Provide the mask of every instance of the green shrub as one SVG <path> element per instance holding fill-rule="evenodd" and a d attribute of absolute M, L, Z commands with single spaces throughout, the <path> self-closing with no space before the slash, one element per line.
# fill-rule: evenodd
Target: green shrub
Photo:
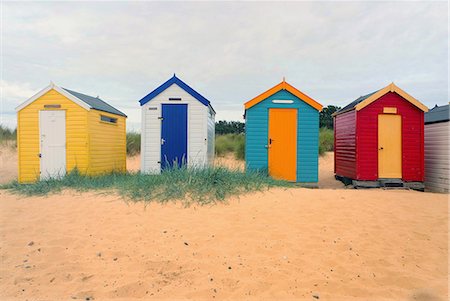
<path fill-rule="evenodd" d="M 221 156 L 234 151 L 234 144 L 233 140 L 234 134 L 228 134 L 224 135 L 217 135 L 215 138 L 215 151 L 216 155 Z"/>
<path fill-rule="evenodd" d="M 126 135 L 126 148 L 127 154 L 128 156 L 132 156 L 136 155 L 140 153 L 141 141 L 141 135 L 140 133 L 132 132 L 128 132 Z"/>
<path fill-rule="evenodd" d="M 17 140 L 17 131 L 16 129 L 12 130 L 2 125 L 0 125 L 0 143 L 7 143 L 11 141 L 14 142 Z M 15 146 L 15 143 L 14 144 Z"/>
<path fill-rule="evenodd" d="M 244 160 L 245 158 L 245 136 L 241 135 L 239 136 L 241 136 L 239 140 L 237 141 L 237 145 L 235 151 L 235 158 L 239 160 Z"/>
<path fill-rule="evenodd" d="M 320 128 L 319 133 L 319 154 L 323 156 L 325 152 L 333 151 L 334 147 L 334 132 L 332 129 L 324 128 Z"/>
<path fill-rule="evenodd" d="M 3 190 L 8 188 L 11 192 L 26 196 L 43 195 L 60 192 L 65 189 L 72 189 L 79 192 L 96 190 L 115 191 L 127 199 L 137 201 L 155 201 L 163 203 L 172 200 L 180 200 L 187 204 L 194 202 L 201 204 L 213 203 L 217 201 L 222 201 L 231 196 L 237 196 L 243 193 L 261 190 L 276 186 L 289 187 L 294 186 L 291 183 L 272 179 L 262 172 L 244 172 L 237 170 L 232 170 L 222 167 L 198 168 L 186 168 L 182 167 L 163 171 L 160 175 L 151 175 L 136 173 L 115 173 L 99 176 L 85 176 L 74 170 L 62 179 L 51 179 L 37 182 L 33 184 L 20 184 L 16 182 L 0 186 Z"/>
<path fill-rule="evenodd" d="M 245 138 L 244 134 L 227 134 L 223 135 L 217 135 L 215 139 L 215 151 L 217 156 L 223 156 L 230 153 L 234 153 L 235 158 L 238 159 L 243 160 L 245 156 Z"/>

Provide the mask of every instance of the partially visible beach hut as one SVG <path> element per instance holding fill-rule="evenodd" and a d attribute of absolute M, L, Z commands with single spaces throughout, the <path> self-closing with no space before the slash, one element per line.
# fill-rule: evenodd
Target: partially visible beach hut
<path fill-rule="evenodd" d="M 448 193 L 450 184 L 450 175 L 449 142 L 450 125 L 449 104 L 441 106 L 436 106 L 426 113 L 425 114 L 425 189 L 430 191 Z"/>
<path fill-rule="evenodd" d="M 427 107 L 392 83 L 387 87 L 358 98 L 334 114 L 334 126 L 335 140 L 334 144 L 335 156 L 335 174 L 338 179 L 351 183 L 356 187 L 405 186 L 421 190 L 423 189 L 424 173 L 424 112 L 428 111 Z"/>
<path fill-rule="evenodd" d="M 115 171 L 126 172 L 126 115 L 105 102 L 98 97 L 94 97 L 60 87 L 52 83 L 46 87 L 16 108 L 18 121 L 17 134 L 19 172 L 18 180 L 22 183 L 63 176 L 75 168 L 82 174 L 95 175 Z"/>
<path fill-rule="evenodd" d="M 175 75 L 140 100 L 142 116 L 141 145 L 141 173 L 158 173 L 163 169 L 185 164 L 190 167 L 203 167 L 212 164 L 214 157 L 215 123 L 215 112 L 209 100 L 193 89 Z"/>
<path fill-rule="evenodd" d="M 267 170 L 270 176 L 274 178 L 303 183 L 313 186 L 317 186 L 318 178 L 318 147 L 319 125 L 319 113 L 323 106 L 313 99 L 283 80 L 282 82 L 249 101 L 245 103 L 245 119 L 246 143 L 245 157 L 247 170 Z"/>

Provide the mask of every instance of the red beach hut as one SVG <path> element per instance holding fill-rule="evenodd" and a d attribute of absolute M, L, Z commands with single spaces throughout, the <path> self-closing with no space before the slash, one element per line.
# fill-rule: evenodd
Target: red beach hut
<path fill-rule="evenodd" d="M 386 186 L 409 187 L 415 189 L 423 190 L 424 172 L 424 112 L 428 111 L 427 107 L 392 83 L 387 87 L 358 98 L 334 114 L 334 134 L 335 164 L 334 169 L 336 178 L 346 183 L 351 183 L 356 187 L 375 187 Z"/>

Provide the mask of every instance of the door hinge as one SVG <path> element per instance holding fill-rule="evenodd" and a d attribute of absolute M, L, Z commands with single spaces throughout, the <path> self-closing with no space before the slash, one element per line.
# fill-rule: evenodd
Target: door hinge
<path fill-rule="evenodd" d="M 38 155 L 39 158 L 42 158 L 42 154 L 40 152 Z"/>

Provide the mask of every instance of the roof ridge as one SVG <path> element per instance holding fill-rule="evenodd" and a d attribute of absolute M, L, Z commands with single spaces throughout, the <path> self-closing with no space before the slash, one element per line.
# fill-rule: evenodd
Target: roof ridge
<path fill-rule="evenodd" d="M 390 84 L 385 87 L 363 96 L 361 96 L 348 104 L 338 111 L 331 115 L 334 116 L 353 110 L 359 111 L 371 103 L 388 93 L 392 92 L 397 94 L 404 99 L 420 109 L 425 112 L 427 112 L 428 108 L 413 97 L 391 82 Z"/>
<path fill-rule="evenodd" d="M 283 81 L 272 87 L 255 97 L 248 101 L 244 103 L 245 110 L 249 109 L 260 102 L 266 99 L 272 95 L 282 90 L 286 90 L 307 104 L 319 111 L 323 110 L 322 109 L 322 105 L 312 98 L 301 91 L 284 80 Z"/>
<path fill-rule="evenodd" d="M 76 91 L 62 87 L 60 87 L 69 93 L 76 97 L 85 103 L 89 105 L 94 109 L 107 112 L 113 114 L 126 116 L 126 114 L 119 110 L 102 99 L 98 96 L 96 97 Z M 93 105 L 93 104 L 86 101 L 86 99 L 82 99 L 83 97 L 87 97 L 98 102 L 102 102 L 100 103 L 104 105 L 108 108 L 101 108 L 98 106 Z"/>
<path fill-rule="evenodd" d="M 74 92 L 78 94 L 79 94 L 90 97 L 100 99 L 99 97 L 96 97 L 83 93 L 73 90 L 67 88 L 61 87 L 62 88 L 67 91 Z"/>
<path fill-rule="evenodd" d="M 179 78 L 175 74 L 162 84 L 142 98 L 139 102 L 141 106 L 142 106 L 160 94 L 172 85 L 176 84 L 182 89 L 203 104 L 203 105 L 208 106 L 214 111 L 209 100 L 202 95 L 191 87 L 186 83 Z"/>

